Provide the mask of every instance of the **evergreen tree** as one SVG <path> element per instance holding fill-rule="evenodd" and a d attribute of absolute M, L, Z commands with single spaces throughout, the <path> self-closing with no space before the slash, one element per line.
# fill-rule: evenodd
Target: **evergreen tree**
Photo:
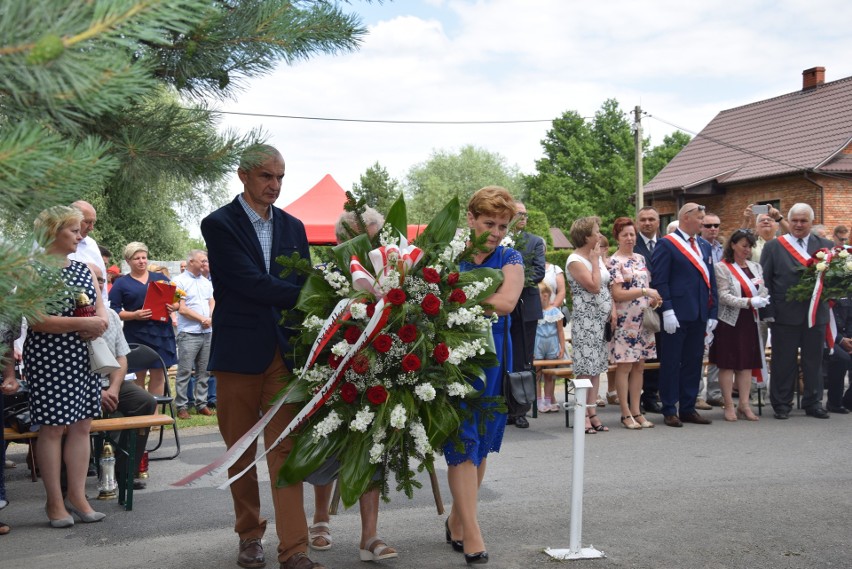
<path fill-rule="evenodd" d="M 94 237 L 104 234 L 108 246 L 118 251 L 130 238 L 150 240 L 152 254 L 171 253 L 168 243 L 179 237 L 176 208 L 204 207 L 222 196 L 217 193 L 223 174 L 233 170 L 242 149 L 259 138 L 259 132 L 240 136 L 231 133 L 219 134 L 203 100 L 232 96 L 244 80 L 269 71 L 280 61 L 291 62 L 319 54 L 353 50 L 366 32 L 356 16 L 345 14 L 336 2 L 267 0 L 7 0 L 0 4 L 0 214 L 5 240 L 0 249 L 0 317 L 8 320 L 44 308 L 47 298 L 39 283 L 22 275 L 32 249 L 31 223 L 38 211 L 48 206 L 86 198 L 100 210 Z M 5 294 L 17 285 L 17 294 Z"/>
<path fill-rule="evenodd" d="M 360 183 L 353 184 L 352 193 L 357 199 L 364 198 L 366 205 L 371 207 L 383 214 L 387 213 L 391 206 L 401 193 L 399 181 L 390 177 L 388 171 L 377 162 L 360 175 Z"/>

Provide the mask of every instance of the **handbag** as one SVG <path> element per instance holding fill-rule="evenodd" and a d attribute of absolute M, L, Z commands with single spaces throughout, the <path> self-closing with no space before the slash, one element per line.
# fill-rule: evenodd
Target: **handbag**
<path fill-rule="evenodd" d="M 90 360 L 91 370 L 95 373 L 102 375 L 106 375 L 119 369 L 120 365 L 106 343 L 104 339 L 99 337 L 86 343 L 87 344 Z"/>
<path fill-rule="evenodd" d="M 528 370 L 514 372 L 510 372 L 505 369 L 505 363 L 507 362 L 508 326 L 508 318 L 504 322 L 503 353 L 502 365 L 504 370 L 503 379 L 503 388 L 510 414 L 526 413 L 535 401 L 536 398 L 535 377 L 532 371 Z"/>
<path fill-rule="evenodd" d="M 656 309 L 650 306 L 646 306 L 643 310 L 642 323 L 643 328 L 648 331 L 655 334 L 661 331 L 661 324 L 659 315 L 656 310 Z"/>

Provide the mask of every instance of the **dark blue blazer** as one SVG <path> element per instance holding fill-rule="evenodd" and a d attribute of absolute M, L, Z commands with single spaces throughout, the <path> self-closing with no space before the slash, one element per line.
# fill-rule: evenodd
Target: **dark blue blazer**
<path fill-rule="evenodd" d="M 710 290 L 706 286 L 703 276 L 695 266 L 666 238 L 658 239 L 652 255 L 652 271 L 653 286 L 659 293 L 663 300 L 662 311 L 673 309 L 679 322 L 705 321 L 717 318 L 718 300 L 714 266 L 712 260 L 710 243 L 697 236 L 696 240 L 703 259 L 709 270 Z M 685 234 L 680 234 L 686 238 Z"/>
<path fill-rule="evenodd" d="M 636 241 L 633 251 L 643 256 L 645 261 L 645 266 L 651 275 L 651 279 L 649 286 L 653 288 L 654 287 L 652 269 L 652 252 L 649 251 L 642 236 L 637 233 L 636 236 Z M 659 242 L 659 234 L 656 239 L 657 243 Z"/>
<path fill-rule="evenodd" d="M 310 258 L 308 241 L 303 223 L 283 210 L 273 208 L 273 237 L 270 269 L 267 273 L 259 241 L 246 213 L 236 197 L 232 202 L 218 209 L 202 220 L 201 231 L 207 245 L 215 302 L 211 351 L 208 370 L 259 375 L 268 368 L 275 354 L 279 349 L 286 362 L 291 351 L 289 340 L 294 331 L 280 324 L 282 310 L 294 308 L 305 278 L 292 273 L 284 279 L 280 275 L 282 268 L 275 260 L 280 256 L 289 256 L 295 251 L 306 260 Z"/>

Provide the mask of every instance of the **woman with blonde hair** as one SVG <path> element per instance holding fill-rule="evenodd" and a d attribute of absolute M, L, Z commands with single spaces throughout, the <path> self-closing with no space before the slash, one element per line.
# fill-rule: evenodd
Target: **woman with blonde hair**
<path fill-rule="evenodd" d="M 572 337 L 574 372 L 577 377 L 588 379 L 592 382 L 592 387 L 586 394 L 593 402 L 599 391 L 600 375 L 608 370 L 608 340 L 605 336 L 605 327 L 608 321 L 613 330 L 617 322 L 610 291 L 610 274 L 603 261 L 606 252 L 602 246 L 599 217 L 585 217 L 575 220 L 570 229 L 570 239 L 576 250 L 567 258 L 565 271 L 572 293 Z M 587 407 L 585 433 L 590 434 L 609 431 L 598 419 L 593 407 Z"/>
<path fill-rule="evenodd" d="M 150 272 L 148 264 L 148 247 L 142 242 L 131 242 L 124 248 L 124 257 L 130 267 L 130 272 L 122 278 L 115 282 L 109 293 L 110 307 L 117 312 L 124 323 L 123 330 L 127 342 L 142 344 L 154 349 L 162 358 L 167 368 L 177 364 L 176 342 L 171 319 L 163 322 L 152 319 L 152 310 L 143 308 L 149 282 L 158 281 L 169 282 L 169 278 L 159 272 Z M 163 395 L 165 382 L 165 370 L 161 368 L 136 370 L 137 384 L 144 388 L 146 374 L 151 374 L 148 390 L 152 395 Z M 179 303 L 167 303 L 166 308 L 170 314 L 179 309 Z"/>
<path fill-rule="evenodd" d="M 101 416 L 101 391 L 100 376 L 92 372 L 86 343 L 99 337 L 107 330 L 108 320 L 100 289 L 92 272 L 84 263 L 69 260 L 68 255 L 75 252 L 82 238 L 81 229 L 82 214 L 78 209 L 64 206 L 55 206 L 41 212 L 35 221 L 35 230 L 45 244 L 45 252 L 56 260 L 60 268 L 58 276 L 55 268 L 36 263 L 35 270 L 51 287 L 59 277 L 68 292 L 59 306 L 30 320 L 23 354 L 30 390 L 29 403 L 32 423 L 40 426 L 37 450 L 37 460 L 47 496 L 45 511 L 52 528 L 66 528 L 74 525 L 73 514 L 85 523 L 101 521 L 106 515 L 93 510 L 86 497 L 85 487 L 90 455 L 90 431 L 92 419 Z M 66 467 L 67 502 L 63 500 L 60 476 L 63 461 Z"/>

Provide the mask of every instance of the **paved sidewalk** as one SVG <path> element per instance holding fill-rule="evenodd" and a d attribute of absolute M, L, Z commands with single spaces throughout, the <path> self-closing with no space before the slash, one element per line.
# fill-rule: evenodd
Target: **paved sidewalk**
<path fill-rule="evenodd" d="M 787 422 L 765 415 L 759 423 L 724 423 L 720 408 L 706 413 L 714 425 L 630 431 L 619 427 L 619 409 L 609 406 L 597 412 L 612 431 L 585 436 L 586 454 L 583 542 L 607 553 L 605 560 L 554 561 L 542 552 L 547 547 L 568 548 L 572 431 L 565 428 L 563 413 L 541 415 L 526 431 L 508 426 L 502 452 L 492 457 L 481 494 L 480 518 L 493 568 L 555 567 L 560 564 L 578 568 L 781 568 L 850 567 L 852 545 L 849 520 L 852 509 L 852 414 L 819 421 L 795 410 Z M 0 513 L 0 519 L 13 526 L 12 534 L 0 537 L 1 566 L 18 569 L 61 567 L 71 569 L 130 568 L 235 569 L 236 544 L 229 493 L 210 488 L 175 489 L 168 484 L 211 461 L 224 449 L 217 431 L 208 427 L 182 431 L 182 453 L 177 460 L 152 462 L 148 490 L 136 492 L 134 512 L 124 512 L 115 501 L 92 503 L 109 515 L 105 522 L 60 530 L 48 528 L 43 511 L 44 492 L 41 483 L 30 483 L 21 445 L 11 445 L 9 455 L 19 466 L 6 472 L 10 505 Z M 427 479 L 413 501 L 396 494 L 390 504 L 381 504 L 380 533 L 401 552 L 399 559 L 380 563 L 382 567 L 438 569 L 466 566 L 463 557 L 444 543 L 443 518 L 437 515 Z M 356 507 L 332 518 L 333 549 L 311 555 L 332 569 L 367 567 L 358 559 L 359 519 Z M 443 461 L 437 461 L 445 505 L 451 503 Z M 272 523 L 265 546 L 273 556 L 277 542 Z M 306 507 L 313 508 L 310 486 L 306 488 Z M 91 478 L 88 492 L 96 494 L 96 480 Z M 264 510 L 271 516 L 267 492 Z M 661 416 L 649 415 L 650 419 L 661 424 Z"/>

